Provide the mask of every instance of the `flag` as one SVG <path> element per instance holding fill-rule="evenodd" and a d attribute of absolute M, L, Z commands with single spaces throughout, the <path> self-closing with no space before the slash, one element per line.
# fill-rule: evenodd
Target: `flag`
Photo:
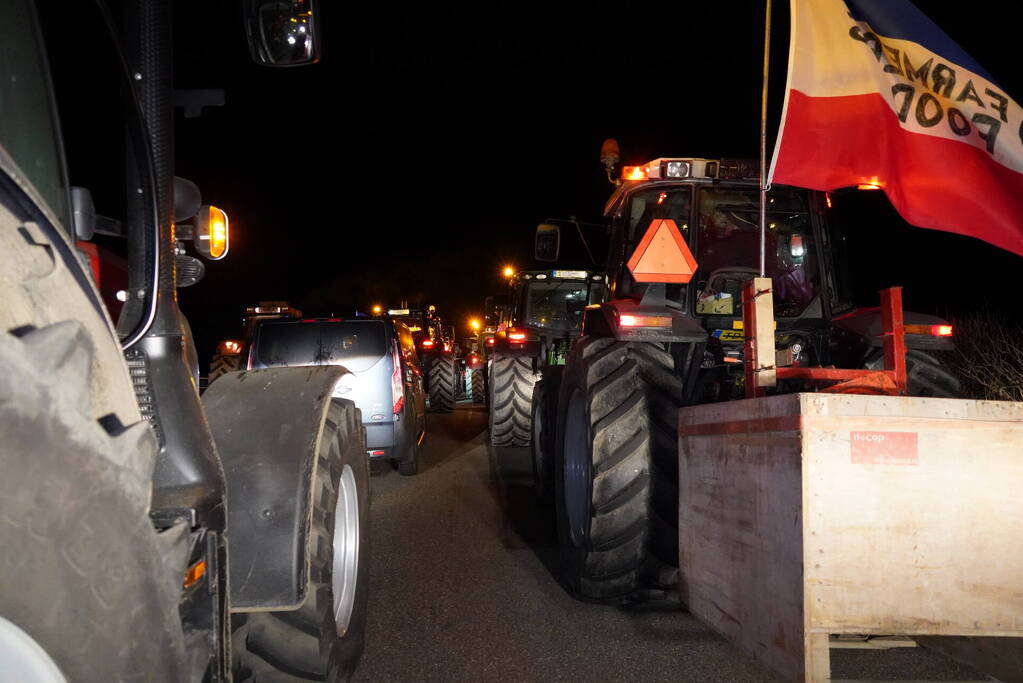
<path fill-rule="evenodd" d="M 1023 256 L 1023 110 L 979 64 L 907 0 L 791 0 L 791 37 L 786 95 L 781 124 L 768 182 L 825 190 L 864 185 L 882 188 L 903 218 L 912 224 L 975 237 Z"/>

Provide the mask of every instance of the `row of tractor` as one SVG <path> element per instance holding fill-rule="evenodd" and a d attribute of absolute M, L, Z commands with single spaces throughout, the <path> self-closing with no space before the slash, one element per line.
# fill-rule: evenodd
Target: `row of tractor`
<path fill-rule="evenodd" d="M 565 236 L 587 238 L 578 221 L 541 223 L 535 234 L 535 259 L 549 267 L 507 273 L 508 293 L 487 300 L 487 313 L 496 324 L 485 341 L 491 447 L 529 447 L 537 496 L 557 520 L 563 584 L 580 599 L 613 602 L 654 591 L 674 591 L 679 585 L 679 408 L 752 397 L 747 365 L 749 336 L 744 329 L 744 292 L 761 272 L 760 194 L 756 164 L 740 159 L 661 158 L 617 172 L 617 142 L 607 141 L 600 157 L 615 188 L 604 209 L 603 238 L 608 239 L 606 261 L 597 265 L 588 246 L 588 260 L 568 262 L 561 251 Z M 774 325 L 770 368 L 840 368 L 882 371 L 885 367 L 882 308 L 856 308 L 846 276 L 843 227 L 831 220 L 831 194 L 775 185 L 767 194 L 763 258 L 772 284 Z M 906 311 L 904 315 L 906 384 L 901 393 L 913 396 L 957 397 L 958 380 L 942 366 L 934 352 L 952 348 L 952 326 L 937 317 Z M 772 395 L 810 391 L 883 393 L 868 384 L 791 373 L 766 392 Z"/>
<path fill-rule="evenodd" d="M 1020 483 L 1019 454 L 1023 417 L 1020 405 L 964 399 L 956 376 L 942 365 L 943 352 L 953 349 L 953 327 L 947 320 L 902 309 L 901 287 L 882 290 L 880 306 L 857 307 L 849 278 L 846 228 L 831 211 L 840 194 L 777 185 L 764 190 L 754 161 L 663 157 L 617 172 L 618 145 L 609 139 L 600 155 L 614 190 L 604 209 L 604 228 L 589 240 L 580 221 L 545 221 L 536 228 L 534 258 L 548 267 L 506 272 L 508 292 L 485 303 L 493 335 L 484 335 L 491 448 L 529 447 L 538 502 L 557 528 L 560 579 L 570 594 L 589 602 L 613 603 L 671 597 L 786 680 L 831 681 L 830 650 L 886 636 L 923 645 L 1003 680 L 1023 680 L 1019 664 L 1023 629 L 1010 625 L 1021 585 L 1017 566 L 999 562 L 1020 506 L 1004 482 Z M 563 237 L 581 237 L 588 259 L 565 258 Z M 588 243 L 607 238 L 606 261 L 598 264 Z"/>

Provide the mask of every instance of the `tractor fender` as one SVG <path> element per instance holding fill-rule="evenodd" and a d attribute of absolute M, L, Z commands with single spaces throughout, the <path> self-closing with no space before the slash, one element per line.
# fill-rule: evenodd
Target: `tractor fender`
<path fill-rule="evenodd" d="M 307 538 L 311 521 L 313 468 L 335 385 L 348 371 L 340 366 L 309 366 L 261 369 L 223 374 L 202 396 L 211 429 L 223 466 L 227 487 L 227 535 L 229 550 L 229 582 L 232 610 L 249 611 L 297 609 L 305 599 L 309 563 Z"/>

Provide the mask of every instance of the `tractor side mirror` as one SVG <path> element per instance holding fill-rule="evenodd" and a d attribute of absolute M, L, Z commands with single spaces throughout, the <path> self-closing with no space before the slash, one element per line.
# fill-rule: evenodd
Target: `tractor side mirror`
<path fill-rule="evenodd" d="M 535 259 L 539 261 L 552 262 L 557 260 L 560 252 L 560 231 L 559 226 L 550 224 L 539 224 L 536 229 L 534 252 Z"/>
<path fill-rule="evenodd" d="M 259 65 L 274 67 L 289 67 L 313 64 L 319 61 L 321 52 L 319 21 L 319 0 L 245 0 L 243 5 L 244 23 L 252 59 Z"/>

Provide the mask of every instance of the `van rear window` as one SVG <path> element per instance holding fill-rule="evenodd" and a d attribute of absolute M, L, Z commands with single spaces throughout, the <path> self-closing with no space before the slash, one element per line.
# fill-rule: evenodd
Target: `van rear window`
<path fill-rule="evenodd" d="M 343 361 L 356 358 L 379 358 L 387 353 L 384 326 L 381 321 L 347 321 L 343 322 L 268 322 L 260 325 L 254 358 L 260 366 L 320 365 L 337 364 Z"/>

